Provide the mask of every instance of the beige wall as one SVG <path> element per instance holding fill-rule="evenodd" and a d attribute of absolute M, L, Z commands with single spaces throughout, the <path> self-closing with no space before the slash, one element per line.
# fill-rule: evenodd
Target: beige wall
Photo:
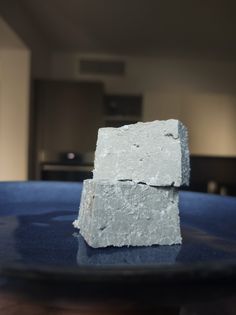
<path fill-rule="evenodd" d="M 145 105 L 144 120 L 176 118 L 180 119 L 189 129 L 190 150 L 192 154 L 203 155 L 230 156 L 236 156 L 236 143 L 235 139 L 236 133 L 236 96 L 234 95 L 218 93 L 211 93 L 161 94 L 154 92 L 148 92 L 145 97 Z"/>
<path fill-rule="evenodd" d="M 0 46 L 0 180 L 23 180 L 27 179 L 28 167 L 28 138 L 29 129 L 28 125 L 29 109 L 29 89 L 30 67 L 30 52 L 25 48 L 13 48 L 14 45 L 10 45 L 10 49 L 6 43 L 1 45 Z"/>
<path fill-rule="evenodd" d="M 45 36 L 37 26 L 37 25 L 32 18 L 28 13 L 22 1 L 13 1 L 0 1 L 0 7 L 1 17 L 7 22 L 11 29 L 15 31 L 19 37 L 24 43 L 24 47 L 28 47 L 31 52 L 31 73 L 32 77 L 37 78 L 44 78 L 49 76 L 49 71 L 51 59 L 50 58 L 50 43 L 46 41 L 47 36 Z M 0 32 L 0 40 L 1 38 L 1 30 Z"/>
<path fill-rule="evenodd" d="M 1 48 L 4 49 L 6 48 L 11 49 L 24 49 L 25 47 L 25 45 L 23 43 L 10 28 L 6 22 L 0 17 L 0 50 Z"/>
<path fill-rule="evenodd" d="M 80 75 L 78 71 L 78 58 L 84 55 L 73 53 L 62 53 L 58 52 L 53 54 L 52 59 L 52 77 L 59 79 L 72 79 L 92 80 L 96 79 L 105 82 L 106 93 L 142 93 L 144 97 L 143 121 L 148 121 L 158 119 L 179 118 L 189 127 L 191 153 L 195 154 L 229 156 L 236 156 L 236 146 L 235 142 L 236 130 L 236 94 L 235 90 L 236 82 L 236 63 L 232 61 L 222 60 L 214 60 L 214 55 L 209 59 L 180 59 L 169 58 L 165 59 L 161 58 L 133 58 L 126 56 L 118 56 L 117 59 L 125 59 L 127 66 L 125 77 L 97 76 L 90 76 Z M 100 58 L 116 58 L 116 56 L 103 56 L 99 55 Z M 90 57 L 94 57 L 94 55 L 86 55 Z"/>

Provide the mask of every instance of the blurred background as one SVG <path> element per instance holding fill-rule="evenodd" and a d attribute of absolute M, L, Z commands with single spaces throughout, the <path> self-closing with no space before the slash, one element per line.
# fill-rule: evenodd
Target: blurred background
<path fill-rule="evenodd" d="M 34 179 L 80 181 L 91 176 L 98 127 L 109 126 L 119 126 L 140 121 L 175 118 L 181 120 L 189 129 L 192 175 L 189 189 L 225 195 L 236 195 L 236 38 L 235 1 L 206 1 L 130 0 L 49 0 L 45 1 L 29 0 L 0 0 L 0 181 Z"/>

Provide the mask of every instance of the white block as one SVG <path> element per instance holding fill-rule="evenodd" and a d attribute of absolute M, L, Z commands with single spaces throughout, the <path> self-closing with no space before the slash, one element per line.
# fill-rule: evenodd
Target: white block
<path fill-rule="evenodd" d="M 74 226 L 80 229 L 80 233 L 91 247 L 121 246 L 149 246 L 155 244 L 166 245 L 177 244 L 181 243 L 178 203 L 178 191 L 174 188 L 167 188 L 151 187 L 143 184 L 139 184 L 129 181 L 108 181 L 86 180 L 84 182 L 79 215 L 79 219 L 74 222 Z"/>
<path fill-rule="evenodd" d="M 189 159 L 188 139 L 187 130 L 181 122 L 172 119 L 165 121 L 156 121 L 145 123 L 139 123 L 118 128 L 103 128 L 99 129 L 95 157 L 94 179 L 111 180 L 132 180 L 136 182 L 141 182 L 155 186 L 173 186 L 177 187 L 189 184 L 189 176 L 190 172 Z"/>

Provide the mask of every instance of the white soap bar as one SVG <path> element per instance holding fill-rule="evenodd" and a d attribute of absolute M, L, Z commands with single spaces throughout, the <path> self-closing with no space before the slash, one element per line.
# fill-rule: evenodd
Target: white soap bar
<path fill-rule="evenodd" d="M 187 130 L 181 122 L 172 119 L 165 121 L 156 121 L 145 123 L 139 123 L 118 128 L 103 128 L 99 129 L 95 157 L 94 179 L 111 180 L 131 180 L 137 183 L 141 182 L 155 186 L 173 186 L 177 187 L 189 184 L 189 177 L 190 171 L 189 158 L 188 139 Z"/>
<path fill-rule="evenodd" d="M 74 221 L 74 226 L 80 229 L 80 233 L 91 247 L 124 246 L 149 246 L 155 244 L 165 245 L 180 244 L 181 239 L 178 204 L 178 192 L 176 188 L 171 187 L 167 188 L 153 187 L 128 181 L 115 181 L 85 180 L 84 183 L 78 220 Z"/>

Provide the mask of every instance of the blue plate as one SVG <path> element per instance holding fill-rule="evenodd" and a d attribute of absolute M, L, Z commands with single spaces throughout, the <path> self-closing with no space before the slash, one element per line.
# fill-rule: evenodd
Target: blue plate
<path fill-rule="evenodd" d="M 172 281 L 178 279 L 189 279 L 197 281 L 207 279 L 232 279 L 236 274 L 236 198 L 230 197 L 222 197 L 204 194 L 185 192 L 181 192 L 180 199 L 180 208 L 181 228 L 183 239 L 183 245 L 164 246 L 108 248 L 94 249 L 88 246 L 77 230 L 73 228 L 72 223 L 77 216 L 77 210 L 58 206 L 58 210 L 46 204 L 39 205 L 18 203 L 21 210 L 15 205 L 10 207 L 7 211 L 3 211 L 0 220 L 0 270 L 2 274 L 36 277 L 49 277 L 55 273 L 64 279 L 70 277 L 79 281 L 89 279 L 97 280 L 101 277 L 116 280 L 119 275 L 129 280 L 139 276 L 148 278 L 152 281 Z"/>

